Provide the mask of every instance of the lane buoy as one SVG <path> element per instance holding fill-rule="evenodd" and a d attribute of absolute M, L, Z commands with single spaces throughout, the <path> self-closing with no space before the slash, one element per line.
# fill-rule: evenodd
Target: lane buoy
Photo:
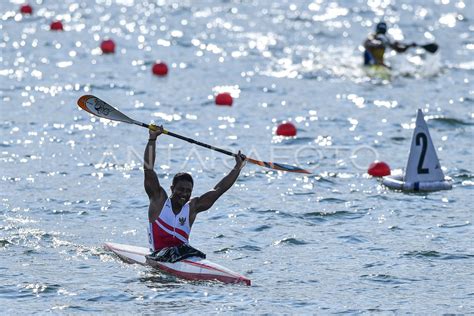
<path fill-rule="evenodd" d="M 105 40 L 101 43 L 100 47 L 104 55 L 105 54 L 113 54 L 115 51 L 115 43 L 114 41 L 109 39 L 110 40 Z"/>
<path fill-rule="evenodd" d="M 230 93 L 220 93 L 216 96 L 215 100 L 215 104 L 217 105 L 228 106 L 232 106 L 233 102 L 233 99 Z"/>
<path fill-rule="evenodd" d="M 452 180 L 444 175 L 426 123 L 421 109 L 418 109 L 416 120 L 416 125 L 413 134 L 407 165 L 405 170 L 405 174 L 399 175 L 384 176 L 381 183 L 390 188 L 406 191 L 429 191 L 448 190 L 452 188 Z"/>
<path fill-rule="evenodd" d="M 383 177 L 391 174 L 391 172 L 390 168 L 387 163 L 386 163 L 382 161 L 376 161 L 372 163 L 371 163 L 368 169 L 367 173 L 372 176 L 377 177 Z"/>
<path fill-rule="evenodd" d="M 50 25 L 50 30 L 55 31 L 63 31 L 63 25 L 61 21 L 53 21 Z"/>
<path fill-rule="evenodd" d="M 276 134 L 279 136 L 296 136 L 297 132 L 295 125 L 289 122 L 286 122 L 279 125 L 276 130 Z"/>
<path fill-rule="evenodd" d="M 23 14 L 27 14 L 31 15 L 33 13 L 33 9 L 29 4 L 25 4 L 20 7 L 20 12 Z"/>
<path fill-rule="evenodd" d="M 154 75 L 161 76 L 166 76 L 168 72 L 168 66 L 163 62 L 158 62 L 154 64 L 152 68 L 152 72 Z"/>

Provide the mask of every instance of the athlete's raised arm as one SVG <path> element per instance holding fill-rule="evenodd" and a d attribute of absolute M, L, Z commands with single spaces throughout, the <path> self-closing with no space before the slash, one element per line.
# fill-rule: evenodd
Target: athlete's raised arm
<path fill-rule="evenodd" d="M 209 209 L 217 200 L 223 194 L 235 183 L 239 175 L 241 170 L 244 166 L 246 157 L 239 151 L 237 156 L 235 158 L 235 165 L 233 169 L 211 190 L 199 197 L 192 199 L 190 203 L 190 217 L 191 223 L 194 222 L 195 217 L 198 213 Z"/>
<path fill-rule="evenodd" d="M 156 142 L 157 138 L 162 132 L 162 126 L 158 126 L 156 131 L 149 130 L 149 137 L 148 142 L 145 149 L 144 156 L 144 184 L 145 190 L 148 196 L 151 201 L 166 200 L 166 194 L 165 190 L 161 186 L 158 177 L 154 169 L 155 160 L 156 156 Z"/>

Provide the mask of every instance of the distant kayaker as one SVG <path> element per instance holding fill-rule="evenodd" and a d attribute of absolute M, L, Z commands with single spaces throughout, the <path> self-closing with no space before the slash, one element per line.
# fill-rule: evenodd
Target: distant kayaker
<path fill-rule="evenodd" d="M 387 47 L 389 47 L 399 53 L 405 52 L 408 48 L 417 46 L 416 43 L 409 44 L 405 44 L 395 41 L 393 41 L 386 35 L 387 31 L 387 25 L 385 22 L 381 22 L 376 25 L 375 33 L 370 34 L 364 43 L 364 65 L 368 66 L 373 65 L 379 65 L 391 68 L 384 63 L 384 54 Z"/>
<path fill-rule="evenodd" d="M 180 172 L 174 176 L 171 187 L 171 196 L 169 197 L 160 183 L 154 168 L 156 153 L 156 140 L 163 130 L 163 126 L 158 126 L 156 131 L 149 130 L 149 138 L 144 155 L 144 186 L 150 202 L 148 211 L 149 227 L 149 237 L 150 247 L 153 252 L 160 252 L 158 256 L 169 256 L 171 250 L 171 256 L 179 256 L 184 252 L 189 252 L 188 246 L 190 231 L 198 213 L 208 210 L 217 200 L 223 194 L 236 182 L 241 170 L 245 164 L 245 156 L 239 152 L 235 159 L 235 166 L 213 189 L 198 197 L 191 198 L 191 194 L 193 189 L 194 184 L 192 176 L 188 173 Z"/>

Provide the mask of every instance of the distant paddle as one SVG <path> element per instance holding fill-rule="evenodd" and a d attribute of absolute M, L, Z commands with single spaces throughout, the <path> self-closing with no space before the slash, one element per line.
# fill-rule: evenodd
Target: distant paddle
<path fill-rule="evenodd" d="M 420 45 L 416 44 L 415 47 L 420 47 L 424 49 L 428 52 L 431 53 L 435 53 L 438 49 L 439 48 L 438 44 L 434 43 L 429 43 L 431 44 Z"/>
<path fill-rule="evenodd" d="M 152 130 L 156 130 L 156 126 L 151 124 L 146 124 L 132 119 L 97 97 L 90 95 L 84 95 L 78 99 L 77 104 L 84 110 L 96 116 L 112 120 L 141 126 Z M 281 171 L 310 174 L 312 173 L 299 167 L 284 164 L 260 161 L 247 157 L 246 160 L 251 163 L 261 166 Z M 163 129 L 163 134 L 177 138 L 199 146 L 207 148 L 236 158 L 237 154 L 236 154 L 229 151 L 206 144 L 184 136 L 179 135 Z"/>

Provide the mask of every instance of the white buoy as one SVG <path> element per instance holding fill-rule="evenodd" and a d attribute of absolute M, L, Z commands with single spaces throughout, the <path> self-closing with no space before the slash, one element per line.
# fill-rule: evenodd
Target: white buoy
<path fill-rule="evenodd" d="M 414 131 L 408 160 L 404 175 L 390 175 L 383 178 L 382 183 L 390 188 L 407 191 L 429 191 L 448 190 L 452 188 L 452 183 L 450 179 L 445 177 L 440 165 L 430 134 L 421 109 L 418 109 L 416 121 L 416 125 Z"/>

